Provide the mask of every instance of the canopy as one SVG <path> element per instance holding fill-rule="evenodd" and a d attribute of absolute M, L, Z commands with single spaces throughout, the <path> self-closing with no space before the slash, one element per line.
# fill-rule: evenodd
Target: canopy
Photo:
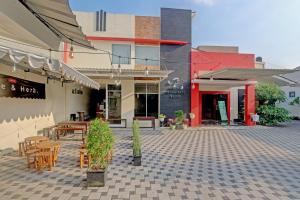
<path fill-rule="evenodd" d="M 24 62 L 35 72 L 43 73 L 43 71 L 56 77 L 63 77 L 64 80 L 69 81 L 73 81 L 77 83 L 91 88 L 97 89 L 101 88 L 100 87 L 99 83 L 98 83 L 79 72 L 73 68 L 67 65 L 62 63 L 56 59 L 51 59 L 33 54 L 1 46 L 0 47 L 0 59 L 13 62 L 14 64 L 18 64 L 24 67 Z"/>
<path fill-rule="evenodd" d="M 163 79 L 167 78 L 169 74 L 173 72 L 174 71 L 168 70 L 149 70 L 147 74 L 146 75 L 146 70 L 127 69 L 123 69 L 122 67 L 119 77 L 124 79 L 129 78 L 156 78 Z M 89 77 L 96 78 L 110 78 L 112 73 L 114 75 L 116 79 L 118 73 L 116 68 L 112 69 L 113 68 L 76 68 L 82 73 L 83 73 Z"/>
<path fill-rule="evenodd" d="M 76 44 L 77 45 L 92 48 L 91 44 L 86 38 L 76 20 L 76 16 L 72 12 L 68 0 L 27 0 L 21 2 L 46 25 L 50 29 L 61 37 L 63 41 Z"/>
<path fill-rule="evenodd" d="M 51 49 L 58 49 L 62 41 L 89 48 L 93 48 L 90 43 L 86 38 L 76 20 L 75 16 L 70 8 L 68 0 L 0 0 L 0 35 L 23 42 Z"/>
<path fill-rule="evenodd" d="M 245 81 L 250 80 L 255 80 L 259 82 L 268 82 L 279 83 L 280 85 L 287 84 L 285 85 L 295 84 L 296 82 L 290 80 L 284 79 L 283 75 L 295 72 L 298 70 L 284 69 L 253 69 L 233 68 L 227 68 L 229 69 L 224 69 L 211 72 L 209 72 L 199 75 L 199 77 L 197 78 L 204 79 L 211 79 L 232 80 L 241 80 Z"/>

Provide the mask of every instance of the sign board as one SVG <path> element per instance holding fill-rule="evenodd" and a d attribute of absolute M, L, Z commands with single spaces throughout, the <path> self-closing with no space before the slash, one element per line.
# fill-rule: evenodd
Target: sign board
<path fill-rule="evenodd" d="M 45 84 L 43 84 L 13 77 L 5 75 L 0 75 L 0 97 L 9 97 L 26 98 L 45 99 Z"/>
<path fill-rule="evenodd" d="M 228 121 L 227 115 L 227 111 L 225 101 L 218 101 L 219 110 L 221 119 L 221 121 Z"/>

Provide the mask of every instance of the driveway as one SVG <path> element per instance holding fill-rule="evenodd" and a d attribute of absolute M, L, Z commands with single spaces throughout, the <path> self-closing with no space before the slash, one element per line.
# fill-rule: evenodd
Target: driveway
<path fill-rule="evenodd" d="M 39 173 L 34 170 L 27 170 L 24 159 L 11 154 L 0 158 L 0 199 L 47 199 L 51 200 L 64 199 L 192 199 L 270 199 L 274 200 L 285 199 L 300 199 L 300 138 L 299 129 L 294 127 L 300 126 L 300 122 L 294 122 L 283 128 L 251 127 L 235 127 L 231 128 L 209 127 L 179 131 L 172 131 L 167 129 L 160 131 L 154 131 L 142 129 L 143 154 L 142 167 L 132 167 L 132 152 L 130 134 L 130 130 L 113 129 L 117 137 L 115 155 L 112 163 L 109 168 L 108 179 L 106 186 L 102 188 L 87 188 L 85 180 L 86 174 L 86 169 L 80 169 L 78 165 L 80 142 L 73 137 L 69 136 L 62 141 L 62 147 L 59 157 L 59 162 L 52 172 L 45 172 Z"/>

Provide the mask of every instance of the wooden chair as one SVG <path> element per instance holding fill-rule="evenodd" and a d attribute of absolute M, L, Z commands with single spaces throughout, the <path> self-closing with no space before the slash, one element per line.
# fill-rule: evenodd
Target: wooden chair
<path fill-rule="evenodd" d="M 36 147 L 35 143 L 34 143 L 30 140 L 26 140 L 25 138 L 24 145 L 24 150 L 27 160 L 27 167 L 30 168 L 35 165 L 35 154 L 39 152 L 39 151 Z"/>
<path fill-rule="evenodd" d="M 54 167 L 58 159 L 58 155 L 60 148 L 60 144 L 59 143 L 55 143 L 54 142 L 52 156 L 53 158 L 52 159 L 53 165 Z"/>
<path fill-rule="evenodd" d="M 79 160 L 80 164 L 80 168 L 82 169 L 84 164 L 86 163 L 89 164 L 89 158 L 87 152 L 87 150 L 85 149 L 80 149 L 80 156 Z"/>
<path fill-rule="evenodd" d="M 38 170 L 40 170 L 46 167 L 51 171 L 52 169 L 53 162 L 52 147 L 50 143 L 48 142 L 43 142 L 39 144 L 39 151 L 36 155 L 35 165 Z"/>

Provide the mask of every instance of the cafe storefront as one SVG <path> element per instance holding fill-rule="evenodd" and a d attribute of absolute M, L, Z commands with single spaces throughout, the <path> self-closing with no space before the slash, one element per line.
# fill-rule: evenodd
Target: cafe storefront
<path fill-rule="evenodd" d="M 92 89 L 98 89 L 100 85 L 79 72 L 55 59 L 44 57 L 31 53 L 21 51 L 16 49 L 0 46 L 0 130 L 0 146 L 2 150 L 13 148 L 17 148 L 18 142 L 23 140 L 26 137 L 42 134 L 44 128 L 55 124 L 62 121 L 69 120 L 71 114 L 81 111 L 88 113 L 89 96 Z"/>

